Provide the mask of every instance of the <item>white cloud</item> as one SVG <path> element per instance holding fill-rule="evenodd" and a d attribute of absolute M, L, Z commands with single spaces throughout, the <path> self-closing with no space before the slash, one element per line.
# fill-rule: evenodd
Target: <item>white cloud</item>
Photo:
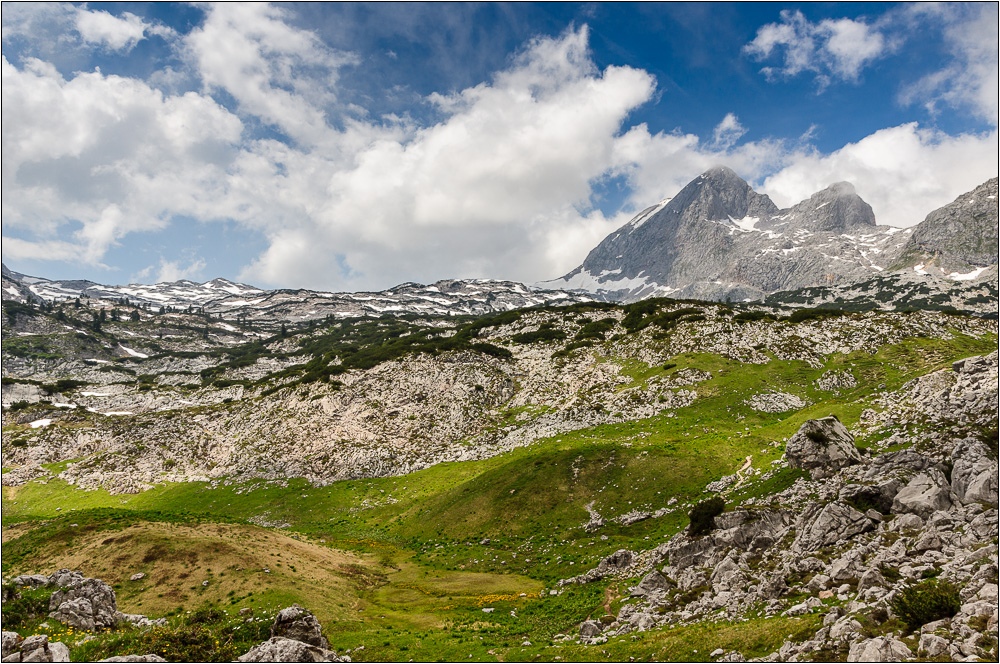
<path fill-rule="evenodd" d="M 191 260 L 187 265 L 182 265 L 181 261 L 169 261 L 161 257 L 157 266 L 149 266 L 133 277 L 134 281 L 144 280 L 155 272 L 154 283 L 173 282 L 183 280 L 197 280 L 203 277 L 203 272 L 207 263 L 201 258 Z"/>
<path fill-rule="evenodd" d="M 188 214 L 202 218 L 216 218 L 218 201 L 225 199 L 226 171 L 243 128 L 240 121 L 210 99 L 192 93 L 168 97 L 135 79 L 81 72 L 67 81 L 50 65 L 30 58 L 21 70 L 2 59 L 3 127 L 3 225 L 31 232 L 40 246 L 58 246 L 53 256 L 64 258 L 73 246 L 77 260 L 98 265 L 107 250 L 128 233 L 166 227 L 172 215 Z M 24 244 L 7 245 L 5 236 L 4 255 L 27 256 L 39 253 Z"/>
<path fill-rule="evenodd" d="M 768 194 L 780 206 L 790 206 L 834 182 L 844 180 L 852 182 L 860 196 L 871 205 L 879 223 L 907 227 L 920 222 L 931 211 L 952 201 L 959 195 L 996 176 L 998 171 L 998 143 L 996 130 L 984 135 L 950 136 L 938 131 L 920 128 L 915 122 L 878 131 L 827 155 L 805 152 L 792 156 L 787 166 L 765 180 L 761 191 Z"/>
<path fill-rule="evenodd" d="M 495 80 L 447 96 L 435 95 L 432 101 L 449 116 L 431 127 L 371 135 L 371 142 L 356 149 L 348 163 L 319 159 L 316 154 L 291 156 L 286 166 L 297 173 L 325 170 L 324 199 L 296 223 L 269 226 L 270 247 L 242 278 L 287 283 L 313 278 L 330 264 L 330 254 L 342 254 L 345 269 L 325 270 L 329 283 L 338 283 L 338 271 L 359 274 L 358 283 L 434 279 L 452 275 L 475 277 L 509 274 L 531 282 L 572 266 L 563 249 L 591 242 L 598 227 L 610 231 L 613 225 L 590 211 L 591 182 L 605 174 L 614 163 L 617 135 L 628 112 L 651 97 L 655 83 L 647 73 L 621 66 L 597 72 L 587 52 L 587 30 L 581 27 L 555 39 L 536 39 Z M 275 198 L 292 201 L 293 197 L 281 192 Z"/>
<path fill-rule="evenodd" d="M 714 146 L 723 149 L 727 149 L 733 145 L 746 133 L 746 129 L 739 121 L 736 115 L 732 113 L 728 113 L 723 119 L 715 128 L 713 133 L 714 139 Z"/>
<path fill-rule="evenodd" d="M 140 40 L 144 39 L 147 25 L 141 18 L 129 12 L 124 12 L 119 18 L 105 11 L 91 11 L 84 8 L 77 8 L 76 17 L 76 28 L 85 42 L 102 45 L 111 50 L 131 50 Z"/>
<path fill-rule="evenodd" d="M 934 113 L 938 104 L 967 109 L 996 128 L 998 124 L 998 100 L 1000 93 L 997 53 L 1000 48 L 997 4 L 993 3 L 980 3 L 967 7 L 968 11 L 956 15 L 949 13 L 934 14 L 933 19 L 945 25 L 944 37 L 954 58 L 946 66 L 921 78 L 903 89 L 900 99 L 905 103 L 921 103 Z"/>
<path fill-rule="evenodd" d="M 810 21 L 798 10 L 782 10 L 780 23 L 767 24 L 759 29 L 754 40 L 743 48 L 746 52 L 760 60 L 765 60 L 778 53 L 783 61 L 780 67 L 765 67 L 762 71 L 771 78 L 777 75 L 792 77 L 804 72 L 813 72 L 820 87 L 824 87 L 833 79 L 856 81 L 865 65 L 881 57 L 892 49 L 893 45 L 876 26 L 851 19 L 825 19 L 816 23 Z"/>
<path fill-rule="evenodd" d="M 185 38 L 185 47 L 207 87 L 211 89 L 223 89 L 237 100 L 240 113 L 254 116 L 281 129 L 285 134 L 304 145 L 312 145 L 323 142 L 331 131 L 324 116 L 324 108 L 333 102 L 338 68 L 356 60 L 352 55 L 337 52 L 329 48 L 312 32 L 297 29 L 287 24 L 284 9 L 263 3 L 218 3 L 208 6 L 206 21 Z"/>
<path fill-rule="evenodd" d="M 92 10 L 85 6 L 75 6 L 68 3 L 3 3 L 3 40 L 30 43 L 30 52 L 36 56 L 48 56 L 96 46 L 106 50 L 128 52 L 139 42 L 153 34 L 169 40 L 175 38 L 176 34 L 172 29 L 157 22 L 151 23 L 129 12 L 123 12 L 117 16 L 102 10 Z"/>

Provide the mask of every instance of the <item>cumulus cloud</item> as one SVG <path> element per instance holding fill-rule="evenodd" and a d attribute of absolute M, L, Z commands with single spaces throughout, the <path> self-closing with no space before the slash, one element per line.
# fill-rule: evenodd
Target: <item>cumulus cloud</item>
<path fill-rule="evenodd" d="M 157 283 L 201 279 L 207 262 L 200 258 L 192 259 L 185 265 L 179 260 L 173 261 L 167 260 L 161 257 L 157 265 L 150 265 L 131 277 L 131 281 L 141 283 L 151 279 Z"/>
<path fill-rule="evenodd" d="M 3 8 L 3 40 L 30 44 L 30 51 L 36 56 L 50 56 L 68 50 L 96 47 L 109 51 L 130 51 L 139 42 L 153 34 L 169 40 L 175 38 L 177 34 L 168 27 L 156 22 L 149 22 L 127 11 L 117 15 L 101 10 L 92 10 L 85 6 L 76 6 L 66 3 L 4 3 Z"/>
<path fill-rule="evenodd" d="M 790 158 L 785 167 L 765 180 L 762 189 L 780 206 L 789 206 L 836 181 L 845 180 L 852 182 L 860 196 L 871 205 L 879 223 L 907 227 L 920 222 L 930 211 L 949 203 L 959 194 L 972 189 L 997 174 L 998 148 L 997 132 L 952 136 L 936 130 L 920 128 L 915 122 L 881 130 L 855 143 L 851 143 L 832 153 L 802 152 Z"/>
<path fill-rule="evenodd" d="M 308 146 L 320 142 L 330 131 L 323 109 L 333 101 L 338 68 L 356 60 L 354 56 L 329 49 L 313 32 L 294 28 L 287 23 L 284 9 L 263 3 L 219 3 L 210 6 L 205 22 L 186 37 L 184 47 L 208 89 L 223 89 L 237 100 L 240 112 L 254 116 L 281 129 L 288 136 Z"/>
<path fill-rule="evenodd" d="M 176 218 L 231 222 L 266 240 L 266 248 L 246 266 L 239 278 L 263 285 L 357 290 L 452 277 L 510 278 L 530 282 L 555 277 L 577 266 L 589 250 L 636 211 L 673 194 L 700 172 L 724 163 L 787 206 L 838 180 L 852 180 L 883 222 L 908 224 L 996 173 L 996 133 L 953 137 L 910 124 L 885 130 L 826 155 L 809 146 L 809 133 L 797 140 L 741 141 L 746 130 L 734 113 L 727 113 L 708 138 L 627 125 L 630 113 L 654 97 L 657 83 L 648 72 L 629 67 L 596 67 L 590 53 L 586 25 L 530 41 L 486 82 L 427 97 L 438 120 L 425 124 L 401 118 L 371 118 L 339 108 L 338 75 L 355 57 L 324 46 L 313 32 L 290 25 L 283 7 L 220 4 L 207 6 L 205 22 L 178 42 L 187 76 L 203 85 L 194 92 L 171 93 L 155 87 L 156 75 L 147 81 L 92 71 L 64 75 L 43 59 L 23 58 L 16 66 L 2 59 L 4 257 L 100 263 L 127 235 L 167 228 Z M 823 71 L 861 71 L 845 56 L 851 28 L 831 26 L 818 43 L 838 64 Z M 200 278 L 210 265 L 190 257 L 149 266 L 144 278 Z M 595 201 L 598 184 L 617 177 L 628 183 L 628 199 L 620 211 L 601 212 Z"/>
<path fill-rule="evenodd" d="M 869 24 L 862 20 L 843 19 L 825 19 L 815 23 L 810 21 L 798 10 L 783 10 L 780 14 L 781 22 L 761 26 L 754 40 L 744 47 L 745 52 L 760 60 L 765 60 L 777 54 L 782 61 L 780 67 L 767 66 L 761 71 L 771 78 L 779 76 L 792 77 L 804 72 L 813 72 L 821 89 L 834 79 L 856 81 L 865 65 L 883 56 L 892 49 L 892 44 L 878 27 Z"/>
<path fill-rule="evenodd" d="M 93 44 L 99 44 L 111 50 L 131 50 L 140 40 L 144 39 L 146 30 L 149 26 L 139 17 L 129 12 L 125 12 L 120 16 L 114 16 L 105 11 L 91 11 L 84 8 L 76 8 L 76 28 L 84 41 Z"/>
<path fill-rule="evenodd" d="M 746 133 L 746 129 L 739 121 L 737 117 L 732 113 L 728 113 L 723 119 L 715 128 L 713 132 L 714 140 L 713 145 L 718 148 L 727 149 L 733 145 Z"/>
<path fill-rule="evenodd" d="M 591 184 L 613 165 L 618 133 L 627 113 L 652 95 L 655 81 L 647 73 L 623 66 L 597 71 L 589 57 L 585 27 L 556 38 L 536 39 L 504 70 L 491 81 L 450 95 L 435 95 L 432 101 L 449 116 L 437 125 L 404 131 L 398 136 L 381 135 L 354 152 L 350 164 L 324 163 L 330 174 L 325 184 L 326 197 L 304 223 L 270 228 L 271 246 L 244 276 L 268 282 L 303 277 L 321 266 L 301 261 L 302 248 L 324 246 L 344 257 L 340 276 L 353 272 L 368 280 L 377 273 L 391 272 L 396 280 L 440 278 L 450 274 L 475 277 L 509 273 L 528 280 L 543 278 L 564 267 L 550 262 L 563 254 L 549 246 L 555 241 L 561 247 L 577 245 L 576 234 L 590 241 L 596 233 L 610 231 L 613 224 L 590 210 Z M 304 161 L 315 163 L 315 153 Z"/>
<path fill-rule="evenodd" d="M 194 94 L 169 97 L 135 79 L 84 72 L 66 80 L 49 64 L 30 58 L 21 70 L 2 59 L 3 128 L 3 225 L 32 232 L 43 246 L 57 241 L 61 257 L 74 246 L 77 260 L 98 265 L 107 250 L 127 233 L 165 228 L 171 215 L 188 214 L 202 218 L 214 218 L 217 201 L 225 198 L 225 173 L 242 130 L 241 121 L 209 98 Z M 4 253 L 15 257 L 38 253 L 24 245 L 8 246 L 5 241 Z"/>
<path fill-rule="evenodd" d="M 934 20 L 945 24 L 944 37 L 953 58 L 946 66 L 904 87 L 900 96 L 904 103 L 921 103 L 934 113 L 940 104 L 956 108 L 965 108 L 995 127 L 998 123 L 998 100 L 1000 93 L 997 52 L 1000 48 L 997 4 L 983 3 L 965 7 L 966 11 L 957 14 L 937 12 L 932 8 L 926 8 L 921 11 L 931 12 Z"/>

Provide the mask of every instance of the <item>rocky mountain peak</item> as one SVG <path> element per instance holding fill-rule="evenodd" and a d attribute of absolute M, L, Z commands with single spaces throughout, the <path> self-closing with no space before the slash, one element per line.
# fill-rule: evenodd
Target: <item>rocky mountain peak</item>
<path fill-rule="evenodd" d="M 766 195 L 759 194 L 752 189 L 749 184 L 729 168 L 720 166 L 707 171 L 684 187 L 670 202 L 666 209 L 684 217 L 690 222 L 695 222 L 725 220 L 729 218 L 763 217 L 777 213 L 778 209 Z"/>
<path fill-rule="evenodd" d="M 956 269 L 962 278 L 967 278 L 969 274 L 977 274 L 988 267 L 997 265 L 998 227 L 998 178 L 992 178 L 975 189 L 961 195 L 951 203 L 931 212 L 921 223 L 916 226 L 898 261 L 898 267 L 919 267 L 918 272 L 934 268 L 946 274 Z"/>
<path fill-rule="evenodd" d="M 849 229 L 861 227 L 874 227 L 876 222 L 873 210 L 857 193 L 853 185 L 848 182 L 837 182 L 818 192 L 786 211 L 782 211 L 781 217 L 786 220 L 788 225 L 815 231 L 842 232 Z"/>

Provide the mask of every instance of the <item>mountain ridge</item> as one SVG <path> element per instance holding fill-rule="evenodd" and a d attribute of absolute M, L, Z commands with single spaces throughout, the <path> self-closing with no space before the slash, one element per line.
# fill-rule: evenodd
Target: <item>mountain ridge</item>
<path fill-rule="evenodd" d="M 776 292 L 863 281 L 884 272 L 922 266 L 919 258 L 932 255 L 950 240 L 966 248 L 965 258 L 981 262 L 990 256 L 996 265 L 996 244 L 983 229 L 996 226 L 997 208 L 985 203 L 992 190 L 995 202 L 995 179 L 933 212 L 918 226 L 903 228 L 877 225 L 874 212 L 849 182 L 837 182 L 789 208 L 779 210 L 766 195 L 758 194 L 730 168 L 716 167 L 695 178 L 673 198 L 648 208 L 608 236 L 591 251 L 581 265 L 561 278 L 540 282 L 540 286 L 592 293 L 601 299 L 631 301 L 659 295 L 716 300 L 758 300 Z M 960 206 L 971 197 L 979 201 L 973 222 L 967 220 L 969 210 Z M 961 229 L 971 240 L 933 229 L 934 224 Z M 935 275 L 948 278 L 953 273 L 943 270 Z M 899 258 L 905 254 L 914 260 L 904 264 Z M 979 249 L 968 254 L 970 244 Z M 911 240 L 914 233 L 924 242 Z"/>

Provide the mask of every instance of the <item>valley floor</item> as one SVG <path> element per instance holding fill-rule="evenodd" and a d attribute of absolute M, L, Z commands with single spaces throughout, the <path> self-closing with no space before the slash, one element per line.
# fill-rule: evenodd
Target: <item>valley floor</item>
<path fill-rule="evenodd" d="M 729 657 L 765 657 L 814 638 L 832 612 L 846 612 L 862 595 L 856 577 L 848 594 L 805 587 L 817 573 L 788 572 L 788 589 L 771 605 L 762 600 L 735 614 L 717 608 L 658 624 L 655 615 L 679 616 L 684 606 L 701 607 L 720 592 L 712 579 L 667 592 L 660 607 L 650 603 L 651 622 L 619 629 L 647 598 L 633 590 L 654 566 L 635 563 L 608 572 L 608 559 L 622 549 L 645 561 L 683 540 L 692 507 L 712 496 L 723 495 L 727 514 L 767 509 L 800 514 L 809 500 L 838 501 L 836 490 L 788 463 L 784 447 L 805 422 L 834 414 L 851 431 L 865 463 L 907 449 L 944 464 L 959 439 L 982 440 L 996 460 L 996 322 L 973 322 L 933 315 L 934 334 L 908 333 L 873 341 L 867 349 L 779 358 L 768 347 L 745 349 L 763 358 L 746 362 L 726 353 L 690 350 L 662 355 L 612 354 L 613 341 L 594 350 L 600 362 L 615 363 L 615 383 L 592 398 L 594 404 L 630 389 L 650 391 L 659 381 L 672 396 L 685 389 L 691 396 L 639 417 L 603 417 L 464 461 L 442 461 L 405 474 L 317 482 L 314 478 L 238 474 L 155 482 L 149 490 L 121 493 L 112 485 L 75 486 L 73 468 L 87 468 L 86 458 L 68 457 L 37 463 L 40 471 L 21 477 L 13 466 L 3 468 L 3 573 L 5 583 L 16 575 L 73 569 L 111 584 L 121 611 L 167 618 L 167 626 L 82 633 L 48 618 L 42 590 L 4 603 L 3 625 L 24 635 L 45 633 L 68 644 L 74 661 L 157 651 L 169 659 L 232 660 L 263 639 L 276 612 L 296 602 L 316 614 L 334 651 L 357 661 L 703 661 Z M 5 418 L 5 463 L 38 449 L 50 434 Z M 973 356 L 988 356 L 993 383 L 967 383 L 952 363 Z M 918 650 L 912 634 L 898 621 L 859 623 L 859 639 L 897 635 Z M 547 408 L 519 407 L 500 424 L 514 430 L 552 415 Z M 828 565 L 852 546 L 852 536 L 809 553 Z M 991 627 L 984 622 L 982 656 L 996 656 L 995 613 Z M 606 570 L 591 583 L 565 582 L 597 568 Z M 585 621 L 595 621 L 604 635 L 580 637 Z M 808 656 L 845 659 L 847 647 Z M 975 546 L 992 547 L 985 561 L 996 560 L 996 536 Z M 669 383 L 678 375 L 699 376 L 686 385 Z M 787 611 L 809 598 L 819 598 L 804 611 Z M 995 499 L 982 513 L 996 515 Z"/>

